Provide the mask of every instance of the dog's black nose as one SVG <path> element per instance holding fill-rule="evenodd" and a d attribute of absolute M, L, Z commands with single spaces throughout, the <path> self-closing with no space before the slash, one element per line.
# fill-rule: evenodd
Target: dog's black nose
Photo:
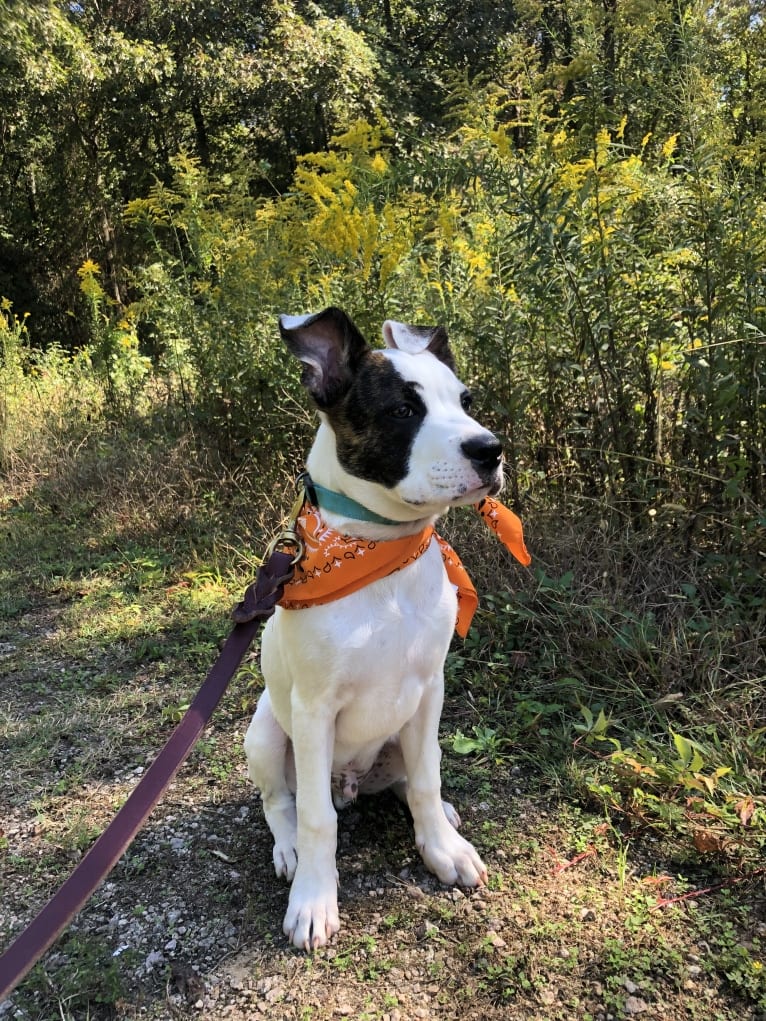
<path fill-rule="evenodd" d="M 464 441 L 461 445 L 462 452 L 472 463 L 477 470 L 486 471 L 496 468 L 502 457 L 502 448 L 500 443 L 493 435 L 489 434 Z"/>

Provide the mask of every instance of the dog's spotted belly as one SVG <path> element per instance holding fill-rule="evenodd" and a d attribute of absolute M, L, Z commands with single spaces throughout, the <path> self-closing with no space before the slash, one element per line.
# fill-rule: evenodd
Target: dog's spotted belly
<path fill-rule="evenodd" d="M 392 738 L 381 747 L 371 766 L 353 760 L 345 764 L 339 769 L 334 769 L 331 778 L 331 787 L 333 802 L 338 810 L 354 802 L 359 794 L 374 794 L 389 787 L 404 778 L 404 767 L 398 739 Z"/>

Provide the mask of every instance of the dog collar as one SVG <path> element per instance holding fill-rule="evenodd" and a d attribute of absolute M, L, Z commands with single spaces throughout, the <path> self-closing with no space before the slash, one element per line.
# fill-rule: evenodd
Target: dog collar
<path fill-rule="evenodd" d="M 386 525 L 401 525 L 401 522 L 379 515 L 358 502 L 340 493 L 328 489 L 313 482 L 307 473 L 300 478 L 302 483 L 312 503 L 321 509 L 347 517 L 367 522 Z"/>

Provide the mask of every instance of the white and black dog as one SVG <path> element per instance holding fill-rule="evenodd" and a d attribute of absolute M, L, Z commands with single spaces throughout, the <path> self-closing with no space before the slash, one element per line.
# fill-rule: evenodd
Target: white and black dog
<path fill-rule="evenodd" d="M 350 793 L 372 793 L 390 786 L 407 801 L 412 815 L 417 846 L 427 867 L 444 883 L 475 887 L 486 882 L 487 869 L 472 845 L 456 832 L 460 821 L 453 807 L 441 800 L 438 731 L 444 691 L 443 667 L 456 619 L 456 593 L 447 576 L 438 544 L 432 541 L 424 554 L 408 566 L 332 603 L 296 610 L 279 607 L 264 631 L 261 663 L 266 686 L 244 740 L 250 777 L 261 793 L 265 816 L 274 838 L 273 858 L 277 874 L 293 881 L 283 930 L 296 947 L 312 950 L 323 945 L 339 928 L 336 858 L 337 817 L 335 807 Z M 317 315 L 280 318 L 280 330 L 287 347 L 303 364 L 303 382 L 318 407 L 321 423 L 306 464 L 315 484 L 349 499 L 387 522 L 360 520 L 349 511 L 320 509 L 324 524 L 344 535 L 382 542 L 419 532 L 451 507 L 470 504 L 501 490 L 502 456 L 498 439 L 469 416 L 470 394 L 456 377 L 445 329 L 415 327 L 388 320 L 382 327 L 386 350 L 372 350 L 348 315 L 330 307 Z"/>

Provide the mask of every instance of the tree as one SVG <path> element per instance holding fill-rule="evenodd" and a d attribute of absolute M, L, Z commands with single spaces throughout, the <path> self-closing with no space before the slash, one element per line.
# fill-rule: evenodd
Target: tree
<path fill-rule="evenodd" d="M 75 345 L 86 340 L 89 318 L 79 308 L 78 266 L 87 258 L 102 266 L 109 299 L 121 306 L 128 296 L 130 268 L 140 254 L 126 249 L 130 242 L 122 227 L 122 211 L 127 201 L 146 193 L 155 179 L 170 181 L 172 158 L 182 150 L 196 154 L 205 167 L 221 173 L 249 165 L 254 188 L 279 187 L 289 180 L 297 154 L 326 145 L 331 134 L 375 104 L 375 59 L 362 39 L 342 22 L 327 18 L 315 7 L 303 18 L 292 4 L 181 0 L 138 2 L 132 0 L 26 5 L 9 0 L 0 9 L 11 41 L 4 57 L 0 187 L 6 217 L 0 241 L 0 281 L 2 290 L 28 306 L 37 335 Z"/>

